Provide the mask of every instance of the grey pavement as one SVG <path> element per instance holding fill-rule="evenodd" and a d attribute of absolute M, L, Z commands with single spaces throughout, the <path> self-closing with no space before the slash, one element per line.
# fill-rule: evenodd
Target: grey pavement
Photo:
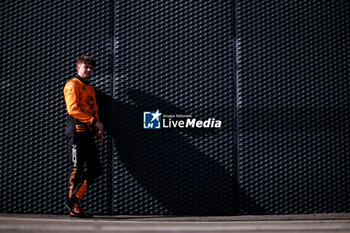
<path fill-rule="evenodd" d="M 96 216 L 91 219 L 78 219 L 63 215 L 7 214 L 0 214 L 0 232 L 12 233 L 19 232 L 33 233 L 34 232 L 62 232 L 66 233 L 71 232 L 97 232 L 101 233 L 110 232 L 115 232 L 119 233 L 124 232 L 179 232 L 183 233 L 202 232 L 281 232 L 296 232 L 300 233 L 305 232 L 350 232 L 350 213 L 340 213 L 336 214 L 278 215 L 233 216 L 221 216 L 219 217 L 211 216 L 134 216 L 130 215 L 126 216 Z"/>

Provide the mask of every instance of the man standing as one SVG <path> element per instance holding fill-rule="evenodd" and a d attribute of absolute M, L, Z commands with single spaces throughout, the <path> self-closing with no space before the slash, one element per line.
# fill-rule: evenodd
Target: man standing
<path fill-rule="evenodd" d="M 70 216 L 75 217 L 88 218 L 93 216 L 87 213 L 81 208 L 80 203 L 84 196 L 88 188 L 100 174 L 101 170 L 98 152 L 94 140 L 94 134 L 99 139 L 99 143 L 102 143 L 104 138 L 103 131 L 103 124 L 99 121 L 98 110 L 94 88 L 90 85 L 88 81 L 92 74 L 95 63 L 92 57 L 86 56 L 78 57 L 77 64 L 77 75 L 66 83 L 63 91 L 68 114 L 68 118 L 65 132 L 68 144 L 68 151 L 71 169 L 69 181 L 69 196 L 64 204 L 70 211 Z"/>

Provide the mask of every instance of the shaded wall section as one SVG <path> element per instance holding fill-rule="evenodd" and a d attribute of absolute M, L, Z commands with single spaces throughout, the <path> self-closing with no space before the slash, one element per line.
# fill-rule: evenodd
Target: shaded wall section
<path fill-rule="evenodd" d="M 237 193 L 235 189 L 236 173 L 235 94 L 234 20 L 233 1 L 159 1 L 131 2 L 116 1 L 115 34 L 115 61 L 113 138 L 116 142 L 114 157 L 114 179 L 113 206 L 118 213 L 132 213 L 216 215 L 228 215 L 236 213 L 235 200 Z M 156 111 L 158 108 L 164 114 L 186 114 L 198 119 L 206 120 L 210 118 L 220 119 L 223 123 L 222 129 L 173 129 L 149 130 L 143 129 L 143 111 Z"/>

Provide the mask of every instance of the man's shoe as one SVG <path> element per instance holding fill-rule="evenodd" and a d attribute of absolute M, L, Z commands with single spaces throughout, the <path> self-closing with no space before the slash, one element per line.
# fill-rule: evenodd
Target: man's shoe
<path fill-rule="evenodd" d="M 71 211 L 69 215 L 70 215 L 70 217 L 85 218 L 91 218 L 94 216 L 91 214 L 85 212 L 85 210 L 82 214 L 82 212 L 79 212 Z"/>
<path fill-rule="evenodd" d="M 65 201 L 64 204 L 70 211 L 70 215 L 71 217 L 86 218 L 91 218 L 94 216 L 91 214 L 89 214 L 84 211 L 81 207 L 78 200 L 75 201 L 71 199 L 69 199 Z"/>

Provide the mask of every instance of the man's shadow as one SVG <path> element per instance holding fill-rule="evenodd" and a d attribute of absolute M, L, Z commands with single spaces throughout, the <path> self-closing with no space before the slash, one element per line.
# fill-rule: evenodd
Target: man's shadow
<path fill-rule="evenodd" d="M 155 111 L 159 109 L 164 112 L 169 113 L 186 114 L 181 109 L 164 100 L 136 89 L 128 89 L 120 101 L 114 99 L 97 90 L 97 98 L 99 103 L 101 119 L 104 123 L 107 133 L 113 137 L 117 152 L 112 159 L 120 161 L 137 182 L 155 199 L 171 214 L 182 215 L 238 215 L 237 204 L 238 195 L 236 171 L 229 171 L 206 152 L 205 143 L 197 147 L 177 129 L 165 129 L 157 130 L 143 129 L 143 111 Z M 220 129 L 180 129 L 196 141 L 204 134 L 215 136 Z M 123 175 L 114 173 L 114 182 L 118 185 L 118 176 Z M 237 155 L 233 155 L 233 163 Z M 114 209 L 115 213 L 119 211 Z"/>

